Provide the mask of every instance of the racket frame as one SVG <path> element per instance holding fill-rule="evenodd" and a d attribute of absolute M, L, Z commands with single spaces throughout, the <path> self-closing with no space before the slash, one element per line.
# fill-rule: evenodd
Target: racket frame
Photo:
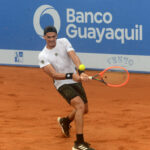
<path fill-rule="evenodd" d="M 110 87 L 121 87 L 125 85 L 126 85 L 129 80 L 129 73 L 127 69 L 123 67 L 119 66 L 113 66 L 106 68 L 106 69 L 99 73 L 93 76 L 89 76 L 89 79 L 96 80 L 101 82 Z M 124 70 L 127 74 L 127 79 L 121 84 L 116 85 L 110 84 L 104 81 L 103 78 L 103 74 L 110 69 L 113 69 L 111 68 L 116 68 Z M 100 79 L 95 78 L 98 76 L 100 76 Z"/>

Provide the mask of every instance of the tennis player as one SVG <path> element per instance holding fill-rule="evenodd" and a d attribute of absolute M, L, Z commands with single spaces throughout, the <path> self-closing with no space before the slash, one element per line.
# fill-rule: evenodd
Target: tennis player
<path fill-rule="evenodd" d="M 39 64 L 40 66 L 48 76 L 52 77 L 54 81 L 54 84 L 57 90 L 66 100 L 73 108 L 73 111 L 66 117 L 58 117 L 58 122 L 60 125 L 62 129 L 63 134 L 67 137 L 71 136 L 69 132 L 70 128 L 70 123 L 74 120 L 75 120 L 76 130 L 76 140 L 72 149 L 73 150 L 93 150 L 95 149 L 91 148 L 89 143 L 85 142 L 83 134 L 83 115 L 87 113 L 88 111 L 88 103 L 86 95 L 83 87 L 81 81 L 85 81 L 89 80 L 88 75 L 81 71 L 76 71 L 79 67 L 81 63 L 72 46 L 69 41 L 65 38 L 63 38 L 57 39 L 57 31 L 55 27 L 53 26 L 49 26 L 44 29 L 44 36 L 43 36 L 46 41 L 46 45 L 39 55 Z"/>

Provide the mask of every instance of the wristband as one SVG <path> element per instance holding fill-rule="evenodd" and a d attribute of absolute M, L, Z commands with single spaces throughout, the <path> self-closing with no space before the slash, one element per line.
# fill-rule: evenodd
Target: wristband
<path fill-rule="evenodd" d="M 73 75 L 73 73 L 66 73 L 65 78 L 68 79 L 72 79 Z"/>

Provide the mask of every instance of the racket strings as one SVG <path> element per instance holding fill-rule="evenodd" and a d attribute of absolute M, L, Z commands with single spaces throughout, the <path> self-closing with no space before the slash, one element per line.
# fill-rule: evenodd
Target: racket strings
<path fill-rule="evenodd" d="M 110 70 L 106 71 L 103 75 L 103 78 L 104 82 L 108 83 L 109 84 L 115 85 L 119 85 L 123 83 L 127 80 L 128 76 L 127 77 L 127 72 L 123 70 L 116 70 L 118 71 L 114 70 L 116 71 L 112 70 Z"/>

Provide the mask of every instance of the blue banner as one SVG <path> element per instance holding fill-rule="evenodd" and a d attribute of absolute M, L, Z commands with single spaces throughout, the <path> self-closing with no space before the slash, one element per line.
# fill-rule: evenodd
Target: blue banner
<path fill-rule="evenodd" d="M 150 1 L 146 0 L 128 0 L 124 1 L 114 0 L 71 0 L 54 0 L 56 1 L 48 0 L 28 0 L 24 1 L 16 0 L 0 0 L 0 49 L 36 50 L 40 50 L 44 47 L 45 43 L 42 37 L 43 33 L 43 28 L 48 25 L 55 25 L 58 31 L 58 38 L 64 37 L 68 38 L 77 52 L 88 53 L 116 54 L 141 55 L 150 55 L 150 41 L 149 37 L 150 31 L 150 18 L 149 20 L 150 8 L 149 10 Z"/>

